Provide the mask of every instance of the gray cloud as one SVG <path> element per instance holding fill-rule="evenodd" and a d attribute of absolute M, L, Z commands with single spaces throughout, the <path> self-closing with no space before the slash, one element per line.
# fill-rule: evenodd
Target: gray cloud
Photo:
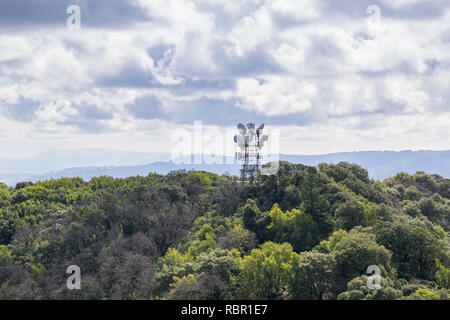
<path fill-rule="evenodd" d="M 78 110 L 79 114 L 78 118 L 84 119 L 87 120 L 107 120 L 112 119 L 112 114 L 109 112 L 102 109 L 97 106 L 93 105 L 80 105 L 76 106 L 73 106 Z"/>
<path fill-rule="evenodd" d="M 440 18 L 446 10 L 448 3 L 444 0 L 438 0 L 419 2 L 409 2 L 405 1 L 405 5 L 396 8 L 386 4 L 389 2 L 393 3 L 394 1 L 383 0 L 382 2 L 370 0 L 360 0 L 356 1 L 350 0 L 326 0 L 324 15 L 331 17 L 337 13 L 344 16 L 352 18 L 359 18 L 366 13 L 367 8 L 372 5 L 376 5 L 380 7 L 382 16 L 394 19 L 399 19 L 414 20 Z"/>
<path fill-rule="evenodd" d="M 127 87 L 129 88 L 144 87 L 148 88 L 152 86 L 154 87 L 158 85 L 153 75 L 150 71 L 145 70 L 134 62 L 128 62 L 118 70 L 109 75 L 96 79 L 96 85 L 102 87 Z"/>
<path fill-rule="evenodd" d="M 139 119 L 161 119 L 166 118 L 167 114 L 162 106 L 160 101 L 154 96 L 145 96 L 136 99 L 134 103 L 129 105 L 128 108 L 133 116 Z"/>
<path fill-rule="evenodd" d="M 202 121 L 206 124 L 210 125 L 227 126 L 234 125 L 239 122 L 248 123 L 248 122 L 269 123 L 273 125 L 304 125 L 311 121 L 312 116 L 306 116 L 302 114 L 298 114 L 287 116 L 273 116 L 269 117 L 254 111 L 245 110 L 235 107 L 238 100 L 234 99 L 228 100 L 222 100 L 206 98 L 201 98 L 193 101 L 180 103 L 175 103 L 170 110 L 164 108 L 161 102 L 154 96 L 147 96 L 136 99 L 135 102 L 127 106 L 133 116 L 138 119 L 164 119 L 179 124 L 191 124 L 195 121 Z"/>
<path fill-rule="evenodd" d="M 30 99 L 20 97 L 18 102 L 3 109 L 3 113 L 8 117 L 16 121 L 24 122 L 28 122 L 33 121 L 35 117 L 34 112 L 39 108 L 40 102 Z"/>
<path fill-rule="evenodd" d="M 155 0 L 156 5 L 150 9 L 139 1 L 61 0 L 22 1 L 3 0 L 0 4 L 0 38 L 5 47 L 0 53 L 0 81 L 0 86 L 10 80 L 17 82 L 16 95 L 0 101 L 2 115 L 8 119 L 57 131 L 70 126 L 81 132 L 96 134 L 123 127 L 137 131 L 145 120 L 179 125 L 201 120 L 206 124 L 221 126 L 233 125 L 238 122 L 265 122 L 273 125 L 306 127 L 333 123 L 337 131 L 374 129 L 379 125 L 373 119 L 392 125 L 394 117 L 437 117 L 448 110 L 450 69 L 448 26 L 445 20 L 450 11 L 450 2 L 441 0 L 408 2 L 380 0 L 331 0 L 315 1 L 317 11 L 307 12 L 300 2 L 290 1 L 292 8 L 277 10 L 272 1 L 263 0 L 234 3 L 195 0 L 180 13 L 170 3 L 186 4 L 185 0 L 172 2 Z M 76 3 L 82 8 L 82 25 L 86 30 L 65 34 L 66 7 Z M 374 31 L 367 27 L 367 7 L 375 4 L 381 8 L 381 31 Z M 438 132 L 431 120 L 429 132 Z"/>
<path fill-rule="evenodd" d="M 26 0 L 2 0 L 0 3 L 0 27 L 18 29 L 34 28 L 37 26 L 42 26 L 65 27 L 68 15 L 66 11 L 69 5 L 80 5 L 82 22 L 82 27 L 121 28 L 127 28 L 138 22 L 149 21 L 148 15 L 139 8 L 132 5 L 131 1 L 125 0 L 110 0 L 106 1 L 102 0 L 36 0 L 32 1 Z"/>

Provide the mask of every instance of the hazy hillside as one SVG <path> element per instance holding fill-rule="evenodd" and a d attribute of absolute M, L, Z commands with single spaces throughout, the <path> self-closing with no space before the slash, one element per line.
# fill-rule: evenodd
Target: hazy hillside
<path fill-rule="evenodd" d="M 143 162 L 147 159 L 170 159 L 169 154 L 136 153 L 126 154 L 126 152 L 120 152 L 116 154 L 112 151 L 73 150 L 69 152 L 55 151 L 47 155 L 41 155 L 37 157 L 23 160 L 13 164 L 13 160 L 8 161 L 4 160 L 0 170 L 0 180 L 9 185 L 22 181 L 34 181 L 64 177 L 81 177 L 86 180 L 98 176 L 106 175 L 119 178 L 146 174 L 153 172 L 164 174 L 174 170 L 202 170 L 222 174 L 227 173 L 234 175 L 239 173 L 240 164 L 228 165 L 189 165 L 185 164 L 177 165 L 170 161 Z M 369 152 L 352 152 L 321 155 L 280 155 L 280 160 L 315 166 L 321 163 L 338 163 L 342 161 L 358 164 L 367 169 L 371 178 L 382 180 L 402 171 L 412 174 L 419 171 L 439 174 L 444 177 L 450 177 L 450 151 L 412 151 L 390 152 L 373 151 Z M 14 171 L 20 168 L 24 171 Z"/>
<path fill-rule="evenodd" d="M 72 149 L 62 150 L 52 149 L 38 155 L 21 158 L 12 158 L 0 157 L 0 173 L 18 173 L 22 172 L 41 173 L 48 172 L 54 170 L 61 170 L 74 167 L 97 166 L 118 166 L 141 165 L 159 161 L 167 161 L 171 158 L 169 153 L 139 152 L 126 151 L 102 149 Z"/>
<path fill-rule="evenodd" d="M 450 177 L 450 151 L 402 151 L 398 152 L 388 151 L 370 151 L 368 152 L 350 152 L 313 156 L 295 156 L 282 155 L 281 159 L 287 161 L 309 165 L 316 165 L 320 163 L 336 163 L 343 161 L 357 164 L 367 169 L 371 178 L 381 180 L 393 176 L 401 171 L 413 174 L 418 171 L 422 171 L 430 173 L 435 173 L 445 177 Z"/>

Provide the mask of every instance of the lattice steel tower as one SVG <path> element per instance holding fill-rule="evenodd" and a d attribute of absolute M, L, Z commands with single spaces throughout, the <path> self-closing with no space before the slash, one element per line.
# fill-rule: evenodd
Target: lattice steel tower
<path fill-rule="evenodd" d="M 234 136 L 234 140 L 240 148 L 242 152 L 237 152 L 236 155 L 237 160 L 242 161 L 241 178 L 242 182 L 250 179 L 252 182 L 257 175 L 260 166 L 260 160 L 262 157 L 261 150 L 264 145 L 264 142 L 268 140 L 268 135 L 261 135 L 265 124 L 262 124 L 255 129 L 255 124 L 249 122 L 246 126 L 240 123 L 237 126 L 239 131 L 239 135 Z"/>

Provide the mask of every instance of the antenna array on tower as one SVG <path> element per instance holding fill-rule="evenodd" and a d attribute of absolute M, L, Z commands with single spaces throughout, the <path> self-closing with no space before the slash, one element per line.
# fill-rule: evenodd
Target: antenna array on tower
<path fill-rule="evenodd" d="M 243 182 L 250 178 L 252 182 L 257 174 L 260 166 L 261 150 L 268 138 L 268 136 L 262 134 L 264 124 L 262 124 L 256 128 L 254 123 L 248 123 L 246 126 L 240 123 L 237 126 L 239 131 L 239 135 L 234 136 L 234 140 L 238 145 L 242 151 L 236 153 L 237 160 L 242 162 L 243 164 L 241 171 L 241 178 Z"/>

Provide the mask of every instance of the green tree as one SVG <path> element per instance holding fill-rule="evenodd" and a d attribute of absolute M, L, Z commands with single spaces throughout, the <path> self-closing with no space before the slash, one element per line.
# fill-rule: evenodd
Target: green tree
<path fill-rule="evenodd" d="M 19 216 L 18 212 L 7 208 L 4 209 L 0 208 L 0 244 L 9 244 L 12 238 L 16 231 L 20 230 L 25 224 L 25 220 Z"/>
<path fill-rule="evenodd" d="M 5 184 L 1 183 L 0 184 L 0 208 L 9 206 L 11 202 L 12 197 L 9 191 L 9 189 Z"/>
<path fill-rule="evenodd" d="M 301 196 L 303 200 L 301 205 L 301 209 L 312 217 L 318 228 L 319 236 L 322 237 L 329 234 L 332 230 L 333 224 L 330 214 L 330 205 L 322 191 L 325 180 L 325 175 L 314 168 L 307 168 L 305 177 L 301 180 L 300 184 Z"/>
<path fill-rule="evenodd" d="M 288 243 L 278 244 L 271 242 L 267 242 L 262 245 L 260 249 L 254 249 L 250 255 L 244 257 L 241 263 L 241 273 L 239 277 L 239 285 L 243 298 L 252 299 L 282 299 L 288 297 L 288 286 L 292 281 L 293 269 L 298 263 L 298 255 L 292 250 L 292 246 Z"/>
<path fill-rule="evenodd" d="M 161 297 L 164 293 L 168 291 L 171 285 L 174 281 L 174 277 L 181 278 L 193 273 L 193 268 L 192 257 L 186 254 L 181 254 L 177 249 L 170 248 L 163 257 L 159 258 L 158 263 L 158 270 L 155 275 L 153 281 L 152 295 L 157 297 Z"/>
<path fill-rule="evenodd" d="M 300 253 L 298 266 L 293 271 L 294 274 L 290 288 L 291 297 L 294 299 L 311 300 L 331 299 L 332 295 L 335 277 L 335 260 L 333 255 L 320 253 L 315 251 L 312 252 L 304 252 Z"/>
<path fill-rule="evenodd" d="M 367 285 L 367 281 L 368 277 L 364 274 L 363 276 L 357 277 L 351 280 L 347 285 L 347 291 L 343 292 L 338 295 L 338 300 L 395 300 L 399 299 L 403 297 L 402 291 L 395 287 L 394 283 L 390 278 L 381 277 L 380 289 L 370 289 Z"/>
<path fill-rule="evenodd" d="M 369 207 L 358 201 L 351 200 L 353 201 L 348 201 L 340 205 L 336 210 L 335 215 L 337 223 L 337 227 L 347 230 L 349 230 L 356 226 L 362 226 L 364 227 L 369 225 L 370 217 L 372 213 Z"/>
<path fill-rule="evenodd" d="M 255 233 L 260 241 L 264 241 L 265 239 L 266 226 L 270 223 L 270 217 L 266 214 L 262 213 L 253 199 L 247 199 L 245 206 L 242 209 L 242 216 L 244 227 L 249 230 L 255 232 Z"/>
<path fill-rule="evenodd" d="M 448 251 L 444 243 L 440 238 L 440 231 L 430 223 L 424 220 L 415 220 L 408 222 L 398 220 L 392 223 L 381 223 L 375 229 L 377 241 L 388 249 L 393 253 L 392 261 L 397 269 L 400 277 L 407 279 L 414 277 L 429 279 L 433 279 L 435 275 L 436 271 L 435 259 L 437 258 L 444 263 L 448 263 Z"/>
<path fill-rule="evenodd" d="M 375 264 L 385 271 L 391 271 L 390 260 L 392 253 L 383 246 L 378 244 L 375 240 L 375 236 L 371 234 L 362 232 L 357 232 L 353 231 L 345 236 L 339 243 L 337 243 L 333 251 L 336 261 L 336 270 L 338 278 L 338 288 L 343 289 L 348 281 L 365 273 L 368 267 Z"/>
<path fill-rule="evenodd" d="M 3 267 L 8 265 L 12 263 L 13 260 L 11 252 L 5 245 L 0 245 L 0 267 Z"/>
<path fill-rule="evenodd" d="M 324 240 L 320 242 L 317 246 L 314 247 L 314 250 L 316 250 L 322 253 L 329 253 L 333 251 L 337 244 L 338 243 L 348 234 L 345 230 L 340 229 L 338 230 L 333 232 L 330 236 L 328 240 Z"/>
<path fill-rule="evenodd" d="M 228 295 L 232 294 L 232 290 L 233 286 L 231 280 L 239 275 L 239 269 L 236 263 L 236 257 L 240 253 L 236 251 L 232 252 L 227 250 L 219 249 L 215 249 L 213 252 L 201 254 L 192 263 L 192 273 L 181 278 L 174 276 L 174 282 L 170 286 L 172 287 L 167 298 L 172 299 L 201 299 L 218 300 L 223 299 Z"/>
<path fill-rule="evenodd" d="M 436 264 L 437 270 L 435 276 L 436 281 L 440 288 L 450 289 L 450 268 L 445 267 L 439 260 L 440 259 L 436 259 Z"/>
<path fill-rule="evenodd" d="M 271 223 L 267 228 L 268 235 L 270 239 L 278 243 L 289 242 L 293 247 L 296 252 L 307 250 L 312 248 L 316 242 L 317 226 L 311 216 L 297 209 L 293 209 L 290 211 L 283 212 L 277 204 L 275 204 L 269 214 L 271 219 Z"/>
<path fill-rule="evenodd" d="M 418 290 L 408 297 L 408 300 L 440 300 L 440 296 L 431 290 L 423 288 L 418 289 Z"/>
<path fill-rule="evenodd" d="M 300 190 L 294 185 L 290 184 L 285 188 L 284 193 L 283 199 L 281 203 L 282 207 L 291 209 L 299 206 L 301 202 L 302 198 L 302 196 Z"/>

